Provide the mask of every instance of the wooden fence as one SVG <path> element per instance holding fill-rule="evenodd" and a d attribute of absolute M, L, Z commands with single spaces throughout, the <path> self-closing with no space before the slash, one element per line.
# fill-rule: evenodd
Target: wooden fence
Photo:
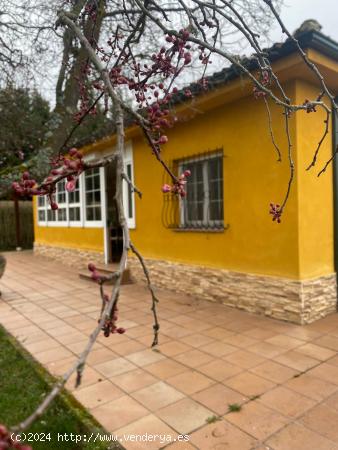
<path fill-rule="evenodd" d="M 15 209 L 13 201 L 0 201 L 0 250 L 3 251 L 16 249 L 17 245 L 17 232 L 15 216 Z M 33 222 L 32 201 L 18 201 L 19 207 L 20 229 L 20 246 L 24 249 L 29 249 L 33 247 L 34 236 L 33 229 Z"/>

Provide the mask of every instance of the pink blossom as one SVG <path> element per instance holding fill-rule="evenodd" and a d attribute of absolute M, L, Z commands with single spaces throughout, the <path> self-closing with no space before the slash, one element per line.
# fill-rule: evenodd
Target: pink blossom
<path fill-rule="evenodd" d="M 74 192 L 74 191 L 76 187 L 76 180 L 72 180 L 67 182 L 65 187 L 68 192 Z"/>
<path fill-rule="evenodd" d="M 163 193 L 167 193 L 171 192 L 172 189 L 170 185 L 166 184 L 165 183 L 162 187 L 162 191 Z"/>

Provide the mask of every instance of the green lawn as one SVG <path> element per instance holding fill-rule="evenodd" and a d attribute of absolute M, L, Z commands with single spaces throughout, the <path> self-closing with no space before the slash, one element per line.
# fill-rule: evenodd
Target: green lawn
<path fill-rule="evenodd" d="M 9 427 L 15 425 L 32 413 L 43 397 L 50 389 L 53 379 L 19 344 L 0 327 L 0 422 Z M 40 440 L 28 443 L 35 450 L 68 450 L 97 450 L 117 449 L 122 447 L 106 442 L 84 442 L 58 441 L 58 433 L 63 434 L 67 433 L 68 439 L 70 439 L 71 434 L 81 436 L 99 433 L 103 435 L 108 435 L 99 425 L 76 401 L 72 396 L 64 392 L 56 398 L 50 408 L 26 433 L 38 433 L 34 436 Z M 48 439 L 50 435 L 50 441 L 41 442 L 44 433 Z"/>

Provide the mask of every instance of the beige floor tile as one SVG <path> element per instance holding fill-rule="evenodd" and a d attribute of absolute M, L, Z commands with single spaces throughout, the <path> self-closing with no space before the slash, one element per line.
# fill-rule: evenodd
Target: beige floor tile
<path fill-rule="evenodd" d="M 292 350 L 277 356 L 274 359 L 275 361 L 299 371 L 305 371 L 317 365 L 320 362 L 316 359 L 312 358 L 297 351 Z"/>
<path fill-rule="evenodd" d="M 44 351 L 50 350 L 57 347 L 60 348 L 60 344 L 57 340 L 50 338 L 47 338 L 43 339 L 36 342 L 25 344 L 27 343 L 23 343 L 24 347 L 31 353 L 33 354 L 38 353 Z"/>
<path fill-rule="evenodd" d="M 309 374 L 333 384 L 338 385 L 338 367 L 324 362 L 316 367 L 310 370 L 309 369 L 308 375 Z"/>
<path fill-rule="evenodd" d="M 157 411 L 157 415 L 166 423 L 179 433 L 182 434 L 188 434 L 205 424 L 208 417 L 213 415 L 212 411 L 209 410 L 191 399 L 186 398 Z"/>
<path fill-rule="evenodd" d="M 165 359 L 158 362 L 145 366 L 144 365 L 144 369 L 148 372 L 161 379 L 165 380 L 180 373 L 181 373 L 186 371 L 190 369 L 182 364 L 170 359 Z"/>
<path fill-rule="evenodd" d="M 187 395 L 190 395 L 194 393 L 202 390 L 211 385 L 215 383 L 215 381 L 196 371 L 191 370 L 186 372 L 176 375 L 167 379 L 167 383 L 168 383 Z"/>
<path fill-rule="evenodd" d="M 221 384 L 216 384 L 192 395 L 192 398 L 206 407 L 218 415 L 223 415 L 227 413 L 229 409 L 229 404 L 241 404 L 248 400 L 245 396 Z"/>
<path fill-rule="evenodd" d="M 171 341 L 161 344 L 157 347 L 160 352 L 164 355 L 169 356 L 174 356 L 192 349 L 191 348 L 191 346 L 177 340 L 171 340 Z"/>
<path fill-rule="evenodd" d="M 317 432 L 321 435 L 337 443 L 338 443 L 338 411 L 335 410 L 326 405 L 321 404 L 311 409 L 311 410 L 304 414 L 300 421 L 303 425 L 315 432 Z"/>
<path fill-rule="evenodd" d="M 190 351 L 182 353 L 178 355 L 174 356 L 174 359 L 184 365 L 194 368 L 210 362 L 214 360 L 215 359 L 214 357 L 207 354 L 208 353 L 203 352 L 198 349 L 195 349 Z"/>
<path fill-rule="evenodd" d="M 112 350 L 102 347 L 104 348 L 99 348 L 95 350 L 91 351 L 87 359 L 88 364 L 93 366 L 103 362 L 110 361 L 117 357 L 117 356 Z"/>
<path fill-rule="evenodd" d="M 304 342 L 303 341 L 293 337 L 284 334 L 280 334 L 275 336 L 274 336 L 265 340 L 265 342 L 290 350 L 300 346 L 304 344 Z"/>
<path fill-rule="evenodd" d="M 267 359 L 258 355 L 254 353 L 242 350 L 239 350 L 223 357 L 222 359 L 238 366 L 244 369 L 248 369 L 256 366 L 266 361 L 267 361 Z"/>
<path fill-rule="evenodd" d="M 235 375 L 242 372 L 242 368 L 239 367 L 226 361 L 220 360 L 216 360 L 206 364 L 198 367 L 195 369 L 209 377 L 217 381 L 222 381 Z"/>
<path fill-rule="evenodd" d="M 294 418 L 301 416 L 305 412 L 314 406 L 316 402 L 292 390 L 286 388 L 282 386 L 280 386 L 267 392 L 260 397 L 258 401 L 275 410 L 286 416 Z"/>
<path fill-rule="evenodd" d="M 326 361 L 329 364 L 336 366 L 338 366 L 338 355 L 336 356 L 335 356 Z"/>
<path fill-rule="evenodd" d="M 64 348 L 60 346 L 52 349 L 36 353 L 34 353 L 34 356 L 39 362 L 43 364 L 47 364 L 53 361 L 57 361 L 72 356 L 72 353 Z"/>
<path fill-rule="evenodd" d="M 285 352 L 286 350 L 285 348 L 263 341 L 260 342 L 248 347 L 247 350 L 265 358 L 274 358 L 278 355 Z"/>
<path fill-rule="evenodd" d="M 313 400 L 320 401 L 336 392 L 338 390 L 338 386 L 328 382 L 328 381 L 318 378 L 309 374 L 310 373 L 305 373 L 298 377 L 290 379 L 285 385 L 287 387 L 301 394 L 313 399 Z"/>
<path fill-rule="evenodd" d="M 75 373 L 70 377 L 66 384 L 66 388 L 72 391 L 103 381 L 102 375 L 91 367 L 87 366 L 85 368 L 83 372 L 80 386 L 76 387 L 76 384 L 77 374 Z"/>
<path fill-rule="evenodd" d="M 253 373 L 269 380 L 275 383 L 284 383 L 289 379 L 294 377 L 294 375 L 301 373 L 294 369 L 285 366 L 270 360 L 264 363 L 254 367 L 249 371 Z"/>
<path fill-rule="evenodd" d="M 297 348 L 297 352 L 299 352 L 316 359 L 322 361 L 324 361 L 336 355 L 336 352 L 312 343 L 309 343 Z"/>
<path fill-rule="evenodd" d="M 264 440 L 283 427 L 288 423 L 288 419 L 284 416 L 273 410 L 255 401 L 256 402 L 250 402 L 243 406 L 240 412 L 229 413 L 225 416 L 227 420 L 252 436 L 260 440 Z"/>
<path fill-rule="evenodd" d="M 125 357 L 134 364 L 140 367 L 146 366 L 146 365 L 154 363 L 161 360 L 165 359 L 165 356 L 163 355 L 159 352 L 152 349 L 148 349 L 128 355 Z"/>
<path fill-rule="evenodd" d="M 91 414 L 105 427 L 108 432 L 112 432 L 133 422 L 149 414 L 149 411 L 132 398 L 126 395 L 91 410 Z"/>
<path fill-rule="evenodd" d="M 222 342 L 241 348 L 245 348 L 258 342 L 258 340 L 248 336 L 244 334 L 233 334 L 222 339 Z"/>
<path fill-rule="evenodd" d="M 269 390 L 276 385 L 270 381 L 251 373 L 247 372 L 243 372 L 235 376 L 224 381 L 223 384 L 249 397 L 260 395 Z"/>
<path fill-rule="evenodd" d="M 324 404 L 337 411 L 338 411 L 338 392 L 336 392 L 336 393 L 332 395 L 325 399 L 325 403 L 322 404 Z"/>
<path fill-rule="evenodd" d="M 198 348 L 202 346 L 210 343 L 214 341 L 215 340 L 211 337 L 198 333 L 181 338 L 182 342 L 193 347 Z"/>
<path fill-rule="evenodd" d="M 129 450 L 156 450 L 165 446 L 174 441 L 177 437 L 177 433 L 153 414 L 150 414 L 124 427 L 117 430 L 114 434 L 123 440 L 123 436 L 129 436 L 129 439 L 134 439 L 130 435 L 137 435 L 133 442 L 128 439 L 128 442 L 120 440 L 122 445 Z M 152 438 L 144 439 L 146 434 L 153 437 Z"/>
<path fill-rule="evenodd" d="M 126 373 L 112 377 L 111 380 L 112 382 L 126 392 L 130 393 L 136 391 L 152 384 L 158 381 L 155 377 L 148 373 L 144 369 L 138 369 L 130 371 Z"/>
<path fill-rule="evenodd" d="M 165 382 L 161 381 L 158 382 L 131 393 L 131 396 L 150 410 L 153 411 L 157 410 L 175 402 L 185 397 L 183 393 L 179 391 Z"/>
<path fill-rule="evenodd" d="M 98 364 L 93 366 L 95 370 L 96 370 L 106 377 L 108 378 L 136 369 L 136 366 L 129 361 L 124 358 L 115 358 L 115 359 Z"/>
<path fill-rule="evenodd" d="M 266 441 L 266 445 L 270 446 L 275 450 L 337 450 L 338 448 L 335 443 L 301 425 L 302 424 L 292 423 L 271 437 Z"/>
<path fill-rule="evenodd" d="M 338 350 L 338 337 L 327 335 L 325 335 L 313 341 L 314 344 L 333 350 L 337 352 Z"/>
<path fill-rule="evenodd" d="M 192 443 L 198 448 L 205 450 L 213 450 L 217 449 L 221 450 L 249 450 L 256 446 L 257 440 L 237 428 L 225 420 L 224 420 L 204 426 L 199 430 L 191 434 L 190 438 Z"/>
<path fill-rule="evenodd" d="M 250 337 L 260 340 L 264 340 L 272 337 L 278 333 L 267 328 L 257 328 L 255 327 L 244 332 L 243 334 L 244 334 Z"/>
<path fill-rule="evenodd" d="M 204 335 L 214 339 L 218 339 L 221 340 L 226 337 L 234 334 L 233 332 L 225 329 L 221 327 L 213 327 L 208 330 L 204 330 L 202 333 L 202 335 Z"/>
<path fill-rule="evenodd" d="M 210 343 L 200 347 L 200 350 L 206 353 L 215 357 L 221 357 L 228 354 L 235 352 L 238 348 L 232 345 L 230 345 L 225 342 L 220 341 L 217 341 Z"/>
<path fill-rule="evenodd" d="M 140 343 L 139 342 L 134 340 L 130 340 L 130 341 L 125 342 L 118 345 L 117 344 L 113 351 L 121 356 L 125 356 L 145 349 L 145 346 Z"/>
<path fill-rule="evenodd" d="M 184 437 L 179 439 L 183 439 L 182 441 L 178 441 L 165 447 L 166 450 L 196 450 L 197 447 L 193 446 L 188 440 L 188 442 L 184 441 Z"/>
<path fill-rule="evenodd" d="M 109 381 L 101 381 L 103 382 L 96 383 L 87 387 L 81 388 L 74 391 L 73 394 L 86 408 L 93 408 L 108 402 L 116 399 L 124 395 L 123 391 L 122 391 L 115 386 Z"/>
<path fill-rule="evenodd" d="M 287 330 L 285 330 L 285 334 L 289 335 L 301 340 L 306 341 L 311 341 L 314 339 L 319 337 L 321 335 L 318 332 L 308 329 L 307 326 L 299 326 L 301 325 L 293 327 Z"/>

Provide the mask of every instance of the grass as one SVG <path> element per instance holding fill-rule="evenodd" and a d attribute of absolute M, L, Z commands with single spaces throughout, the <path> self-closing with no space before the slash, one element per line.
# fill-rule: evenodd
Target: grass
<path fill-rule="evenodd" d="M 229 404 L 228 407 L 228 411 L 231 412 L 237 412 L 241 411 L 242 407 L 240 404 L 235 403 L 233 404 Z"/>
<path fill-rule="evenodd" d="M 210 424 L 217 422 L 217 421 L 221 420 L 221 417 L 220 416 L 212 415 L 214 416 L 209 416 L 206 420 L 207 423 Z"/>
<path fill-rule="evenodd" d="M 0 326 L 0 422 L 9 427 L 13 426 L 21 421 L 33 412 L 42 399 L 49 390 L 55 379 L 47 373 L 45 369 L 38 363 Z M 108 434 L 95 420 L 72 396 L 63 391 L 54 401 L 45 414 L 28 429 L 26 433 L 50 433 L 50 441 L 40 442 L 42 441 L 26 442 L 36 450 L 80 450 L 97 450 L 122 449 L 117 443 L 99 442 L 58 442 L 58 433 L 79 435 L 83 436 L 98 433 L 104 436 Z"/>

